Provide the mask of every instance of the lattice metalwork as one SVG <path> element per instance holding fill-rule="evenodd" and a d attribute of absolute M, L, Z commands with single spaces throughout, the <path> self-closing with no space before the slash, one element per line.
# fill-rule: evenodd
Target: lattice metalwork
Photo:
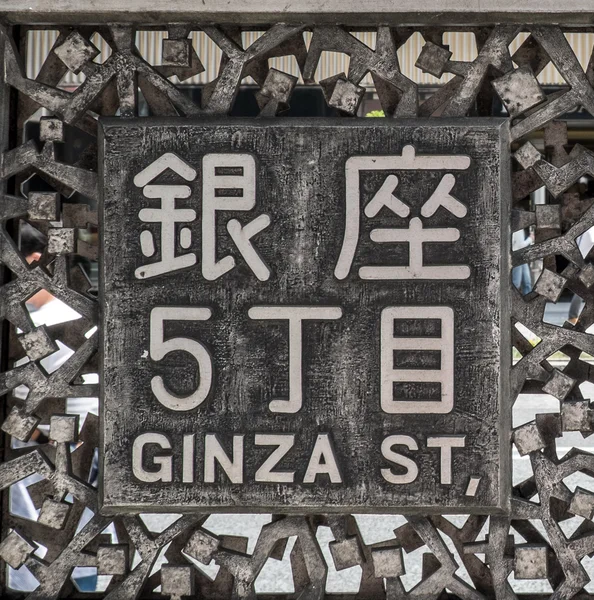
<path fill-rule="evenodd" d="M 561 456 L 558 443 L 573 431 L 587 437 L 593 433 L 594 412 L 582 386 L 591 376 L 594 336 L 587 330 L 594 324 L 594 264 L 580 252 L 578 237 L 594 226 L 594 206 L 580 180 L 594 176 L 594 153 L 579 143 L 570 144 L 562 116 L 580 106 L 594 117 L 594 56 L 584 71 L 560 27 L 502 25 L 469 29 L 476 37 L 478 55 L 473 62 L 455 62 L 439 28 L 420 30 L 426 42 L 415 64 L 437 78 L 446 73 L 454 76 L 421 102 L 418 86 L 400 72 L 397 51 L 416 30 L 379 26 L 374 50 L 341 27 L 276 24 L 265 31 L 250 47 L 242 48 L 240 27 L 205 25 L 171 25 L 163 42 L 163 65 L 148 65 L 135 46 L 135 28 L 126 26 L 63 28 L 35 80 L 25 77 L 26 30 L 0 29 L 6 86 L 2 94 L 5 140 L 0 169 L 5 192 L 0 201 L 0 255 L 6 278 L 0 290 L 0 315 L 7 324 L 7 370 L 0 375 L 0 392 L 5 399 L 3 463 L 0 467 L 0 487 L 6 490 L 24 478 L 38 515 L 35 521 L 16 514 L 5 496 L 0 557 L 15 570 L 24 566 L 40 584 L 27 598 L 42 599 L 85 596 L 74 567 L 94 567 L 105 582 L 100 595 L 112 600 L 151 597 L 254 598 L 256 580 L 268 561 L 289 558 L 292 578 L 286 589 L 299 598 L 324 598 L 329 574 L 359 566 L 354 598 L 439 598 L 446 592 L 467 599 L 517 597 L 509 578 L 541 580 L 543 596 L 561 599 L 590 596 L 594 549 L 594 493 L 570 483 L 571 478 L 594 476 L 594 455 L 574 447 Z M 455 117 L 490 115 L 497 96 L 510 114 L 514 159 L 512 231 L 535 225 L 537 242 L 513 253 L 514 266 L 542 259 L 544 268 L 532 292 L 523 296 L 514 288 L 512 323 L 516 363 L 511 372 L 513 394 L 509 403 L 522 402 L 522 393 L 549 394 L 559 400 L 559 410 L 541 414 L 510 432 L 510 442 L 531 465 L 530 473 L 514 486 L 510 517 L 474 515 L 456 520 L 440 516 L 410 516 L 383 542 L 368 541 L 355 516 L 271 517 L 248 552 L 247 537 L 214 534 L 204 526 L 209 515 L 183 515 L 151 528 L 141 516 L 106 518 L 97 513 L 97 489 L 90 481 L 98 435 L 97 418 L 89 413 L 79 433 L 76 416 L 66 414 L 65 398 L 96 398 L 99 386 L 89 375 L 97 372 L 97 300 L 89 291 L 89 281 L 74 257 L 97 258 L 96 236 L 88 235 L 95 228 L 98 188 L 96 137 L 98 115 L 137 116 L 140 90 L 153 115 L 186 117 L 231 112 L 241 82 L 250 75 L 260 88 L 256 94 L 261 116 L 273 117 L 290 105 L 297 78 L 269 67 L 270 57 L 295 56 L 305 83 L 314 83 L 317 63 L 325 50 L 350 55 L 349 71 L 318 82 L 328 104 L 345 116 L 356 115 L 365 91 L 360 83 L 370 73 L 386 117 Z M 182 81 L 203 71 L 203 61 L 186 38 L 194 30 L 202 30 L 223 50 L 218 75 L 204 87 L 200 107 L 169 79 L 175 75 Z M 81 316 L 65 323 L 35 326 L 25 302 L 44 289 Z M 556 326 L 542 320 L 546 305 L 557 301 L 564 289 L 579 295 L 586 303 L 577 323 Z M 31 265 L 15 243 L 18 220 L 27 220 L 48 237 L 46 248 Z M 567 84 L 553 93 L 542 88 L 535 77 L 551 62 Z M 66 157 L 60 150 L 69 126 L 85 133 L 89 143 Z M 48 111 L 40 123 L 40 146 L 31 140 L 22 143 L 24 126 L 40 107 Z M 74 352 L 51 374 L 41 363 L 56 350 L 58 340 Z M 404 559 L 416 552 L 424 553 L 415 588 L 405 586 L 410 562 Z M 94 62 L 99 52 L 89 39 L 98 32 L 112 49 L 103 63 Z M 72 93 L 58 86 L 68 72 L 84 74 L 84 82 Z M 549 202 L 530 210 L 526 197 L 545 185 Z M 47 442 L 28 443 L 42 424 L 50 425 Z M 512 57 L 508 47 L 521 32 L 530 34 Z M 27 184 L 34 173 L 48 185 L 40 192 Z M 221 568 L 215 573 L 199 567 L 213 560 Z M 65 202 L 75 192 L 88 204 Z M 534 139 L 544 130 L 544 154 Z M 329 526 L 334 540 L 330 544 L 321 534 Z M 313 32 L 309 48 L 304 41 L 304 32 Z M 247 529 L 255 518 L 243 517 Z M 4 598 L 10 581 L 4 577 Z"/>

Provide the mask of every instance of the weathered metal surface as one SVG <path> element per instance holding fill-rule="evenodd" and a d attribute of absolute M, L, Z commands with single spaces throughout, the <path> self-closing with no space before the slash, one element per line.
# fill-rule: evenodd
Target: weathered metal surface
<path fill-rule="evenodd" d="M 431 92 L 414 115 L 440 117 L 446 109 L 456 116 L 490 116 L 496 91 L 491 82 L 505 76 L 499 88 L 508 106 L 521 111 L 511 124 L 514 139 L 512 231 L 535 224 L 536 244 L 513 253 L 514 265 L 542 259 L 547 270 L 559 277 L 524 296 L 513 290 L 511 322 L 531 330 L 512 328 L 512 342 L 519 360 L 511 369 L 511 401 L 529 421 L 518 423 L 511 442 L 527 457 L 513 462 L 526 466 L 526 474 L 516 473 L 509 516 L 472 515 L 454 522 L 440 515 L 410 516 L 382 541 L 364 536 L 363 521 L 350 515 L 273 517 L 248 548 L 249 517 L 233 516 L 245 526 L 238 537 L 213 534 L 206 515 L 187 515 L 149 530 L 139 516 L 103 517 L 97 513 L 97 490 L 87 482 L 98 441 L 98 420 L 88 414 L 75 447 L 69 442 L 44 443 L 21 449 L 6 447 L 0 477 L 3 490 L 33 474 L 41 480 L 27 485 L 34 507 L 41 509 L 46 499 L 73 504 L 58 530 L 4 509 L 0 559 L 28 568 L 40 586 L 27 597 L 42 600 L 82 596 L 71 579 L 76 566 L 98 567 L 102 573 L 114 573 L 102 595 L 111 600 L 156 597 L 161 580 L 160 555 L 172 566 L 190 567 L 197 595 L 207 598 L 254 598 L 259 573 L 283 555 L 290 563 L 294 597 L 323 598 L 335 569 L 357 560 L 362 574 L 352 598 L 437 598 L 448 593 L 460 598 L 516 598 L 518 577 L 541 575 L 534 598 L 591 598 L 591 556 L 594 551 L 591 493 L 571 482 L 593 475 L 594 457 L 579 447 L 592 432 L 593 415 L 584 384 L 592 380 L 591 366 L 582 353 L 594 355 L 594 337 L 586 331 L 594 322 L 591 257 L 582 255 L 575 240 L 594 225 L 592 200 L 579 178 L 591 175 L 591 158 L 568 137 L 563 115 L 579 106 L 592 114 L 592 67 L 582 68 L 560 26 L 524 26 L 516 29 L 529 34 L 510 62 L 508 41 L 513 32 L 493 25 L 493 19 L 506 14 L 483 13 L 483 26 L 466 29 L 476 38 L 478 55 L 474 62 L 452 62 L 446 42 L 448 15 L 437 13 L 415 18 L 419 26 L 403 27 L 400 19 L 389 31 L 395 44 L 418 30 L 427 42 L 423 67 L 455 74 L 453 81 Z M 96 373 L 96 336 L 84 337 L 97 321 L 96 301 L 88 293 L 89 283 L 70 262 L 74 255 L 44 253 L 38 265 L 28 266 L 5 226 L 17 218 L 30 219 L 37 228 L 82 228 L 95 221 L 92 210 L 97 199 L 97 163 L 95 143 L 67 160 L 54 152 L 60 140 L 21 144 L 23 124 L 42 106 L 63 122 L 96 136 L 96 115 L 130 114 L 136 110 L 137 96 L 130 82 L 138 74 L 138 84 L 154 115 L 193 116 L 208 108 L 195 105 L 165 78 L 171 69 L 199 69 L 199 63 L 191 57 L 191 67 L 152 65 L 141 59 L 134 44 L 136 25 L 146 18 L 127 11 L 128 26 L 88 26 L 104 17 L 117 24 L 114 13 L 89 12 L 81 25 L 80 2 L 69 17 L 66 3 L 47 5 L 51 15 L 39 4 L 19 4 L 20 20 L 69 20 L 86 41 L 98 30 L 113 52 L 103 63 L 87 60 L 80 66 L 86 81 L 72 94 L 56 88 L 69 68 L 52 49 L 36 79 L 26 79 L 23 64 L 32 48 L 2 29 L 5 83 L 20 94 L 16 114 L 3 114 L 1 127 L 15 126 L 14 144 L 3 153 L 1 177 L 13 193 L 0 198 L 0 259 L 11 275 L 0 290 L 0 316 L 8 322 L 12 333 L 11 358 L 24 358 L 26 350 L 15 334 L 17 326 L 25 336 L 36 328 L 23 304 L 37 289 L 47 289 L 84 317 L 67 323 L 45 326 L 52 339 L 64 341 L 75 352 L 53 375 L 42 370 L 39 344 L 28 345 L 33 354 L 30 364 L 14 366 L 0 376 L 0 393 L 8 399 L 3 432 L 29 441 L 38 423 L 49 425 L 51 415 L 65 413 L 64 398 L 98 395 L 96 383 L 83 383 L 80 373 Z M 306 64 L 307 50 L 299 29 L 276 28 L 261 47 L 244 52 L 239 29 L 251 21 L 245 16 L 213 33 L 224 52 L 221 72 L 232 62 L 221 83 L 213 73 L 211 89 L 218 89 L 211 112 L 225 113 L 232 104 L 242 76 L 255 74 L 263 96 L 260 106 L 274 114 L 281 104 L 292 101 L 290 80 L 270 74 L 269 53 L 296 55 L 299 66 Z M 337 35 L 336 43 L 350 52 L 355 45 L 355 69 L 339 78 L 348 94 L 360 86 L 365 67 L 397 78 L 396 52 L 385 52 L 386 69 L 368 51 Z M 560 327 L 542 321 L 544 309 L 562 286 L 586 301 L 577 324 Z M 509 75 L 527 66 L 535 77 L 551 62 L 568 84 L 538 104 L 525 108 L 540 97 L 531 78 L 530 91 L 515 87 L 527 74 Z M 32 172 L 42 177 L 56 193 L 55 200 L 21 192 L 21 184 Z M 560 407 L 535 416 L 524 395 L 544 392 L 545 386 Z M 531 4 L 529 15 L 514 1 L 513 18 L 551 23 L 550 13 L 534 13 L 548 3 Z M 575 11 L 557 2 L 555 22 L 587 22 L 593 13 Z M 546 203 L 561 210 L 533 210 L 526 196 L 544 185 L 550 193 Z M 84 193 L 90 204 L 88 211 L 74 212 L 64 200 L 75 190 Z M 386 114 L 393 114 L 401 101 L 399 89 L 379 93 Z M 164 576 L 174 597 L 189 587 L 181 572 Z M 292 24 L 315 30 L 325 17 L 313 11 Z M 367 5 L 352 17 L 358 27 L 377 17 Z M 205 563 L 213 558 L 220 568 L 216 574 L 190 561 L 192 556 Z M 326 525 L 337 542 L 328 553 L 322 534 Z M 72 34 L 72 28 L 60 26 L 55 50 Z M 544 148 L 524 146 L 543 128 Z M 23 382 L 32 390 L 26 399 L 14 397 L 13 391 Z M 81 530 L 77 527 L 86 508 L 95 514 Z M 331 100 L 337 85 L 333 80 L 323 84 Z M 38 543 L 48 548 L 43 559 L 33 553 Z M 168 38 L 180 39 L 180 26 L 171 26 Z M 328 19 L 331 25 L 347 22 L 334 12 Z M 563 367 L 553 360 L 561 350 L 567 359 Z M 91 253 L 79 238 L 74 251 Z M 112 522 L 118 537 L 103 532 Z M 317 39 L 330 40 L 323 29 Z M 575 433 L 563 436 L 565 426 Z M 133 6 L 119 3 L 124 12 Z"/>
<path fill-rule="evenodd" d="M 91 0 L 58 0 L 58 5 L 50 0 L 28 0 L 25 7 L 19 0 L 3 0 L 0 15 L 11 22 L 29 24 L 130 22 L 155 25 L 171 22 L 195 21 L 265 25 L 278 22 L 280 15 L 285 22 L 310 21 L 315 16 L 315 22 L 332 24 L 338 21 L 351 25 L 370 26 L 379 22 L 397 25 L 486 25 L 503 22 L 530 23 L 559 23 L 569 25 L 593 24 L 592 7 L 589 0 L 568 0 L 562 4 L 553 0 L 543 0 L 539 2 L 532 0 L 501 0 L 495 5 L 486 5 L 479 0 L 440 0 L 438 5 L 410 0 L 405 0 L 395 3 L 391 0 L 378 0 L 367 7 L 352 0 L 327 0 L 322 3 L 312 0 L 286 0 L 273 6 L 266 0 L 242 0 L 238 2 L 220 2 L 216 0 L 203 0 L 198 4 L 189 0 L 134 0 L 124 3 L 114 0 L 103 0 L 99 3 Z"/>
<path fill-rule="evenodd" d="M 232 507 L 279 512 L 343 511 L 368 512 L 503 510 L 509 506 L 508 389 L 508 324 L 501 321 L 508 312 L 508 123 L 471 120 L 463 124 L 423 121 L 243 121 L 161 122 L 116 120 L 104 124 L 100 146 L 103 168 L 102 220 L 103 238 L 102 281 L 103 331 L 102 488 L 104 510 L 228 510 Z"/>

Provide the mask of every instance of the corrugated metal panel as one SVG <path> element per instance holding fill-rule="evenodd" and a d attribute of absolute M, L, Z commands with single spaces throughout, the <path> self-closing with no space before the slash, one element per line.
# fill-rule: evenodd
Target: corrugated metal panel
<path fill-rule="evenodd" d="M 447 74 L 438 79 L 417 69 L 414 65 L 424 43 L 422 35 L 416 32 L 398 52 L 402 72 L 413 81 L 422 84 L 436 85 L 447 82 L 452 76 Z M 205 67 L 205 72 L 184 82 L 190 84 L 204 83 L 212 80 L 216 75 L 222 51 L 202 32 L 192 32 L 191 37 L 195 48 Z M 57 30 L 29 31 L 28 37 L 27 76 L 35 78 L 58 36 Z M 454 32 L 444 34 L 444 43 L 448 44 L 453 53 L 452 60 L 471 61 L 477 56 L 474 34 L 467 32 Z M 162 61 L 161 53 L 162 41 L 166 36 L 166 32 L 140 31 L 136 37 L 137 46 L 141 54 L 150 64 L 159 65 Z M 350 59 L 347 55 L 331 52 L 323 52 L 315 77 L 320 80 L 342 72 L 348 73 Z M 583 69 L 587 66 L 594 44 L 594 33 L 567 33 L 566 37 L 576 53 Z M 271 66 L 294 75 L 298 75 L 298 66 L 293 56 L 270 59 Z M 554 66 L 550 63 L 537 78 L 543 84 L 564 84 L 563 80 Z M 102 51 L 96 61 L 103 62 L 111 53 L 109 46 L 97 33 L 93 38 L 93 42 Z M 375 49 L 376 35 L 374 31 L 353 34 L 370 48 Z M 60 84 L 67 86 L 81 84 L 84 76 L 68 73 Z M 241 37 L 245 47 L 252 44 L 263 32 L 244 32 Z M 521 34 L 509 45 L 512 53 L 517 49 L 529 34 Z M 369 74 L 361 83 L 372 88 L 373 83 Z M 305 41 L 308 46 L 312 35 L 305 32 Z"/>

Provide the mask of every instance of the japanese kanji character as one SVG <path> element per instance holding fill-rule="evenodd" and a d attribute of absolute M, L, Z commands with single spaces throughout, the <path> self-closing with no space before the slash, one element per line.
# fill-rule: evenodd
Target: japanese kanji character
<path fill-rule="evenodd" d="M 144 208 L 139 211 L 139 219 L 146 223 L 161 223 L 160 248 L 161 260 L 138 267 L 135 271 L 136 278 L 144 279 L 192 266 L 196 263 L 196 254 L 191 252 L 176 256 L 176 224 L 193 222 L 196 218 L 196 210 L 176 208 L 176 199 L 190 197 L 191 189 L 186 185 L 162 185 L 149 183 L 169 168 L 187 181 L 193 181 L 196 176 L 196 171 L 173 153 L 167 153 L 157 159 L 135 176 L 134 183 L 137 187 L 142 187 L 144 197 L 161 199 L 160 208 Z M 144 256 L 151 257 L 156 253 L 154 238 L 151 231 L 143 230 L 140 235 L 141 250 Z M 179 233 L 181 248 L 188 249 L 191 243 L 191 230 L 185 226 Z"/>
<path fill-rule="evenodd" d="M 414 147 L 404 146 L 401 156 L 357 156 L 349 158 L 346 163 L 346 223 L 343 244 L 334 275 L 339 279 L 345 279 L 350 271 L 358 244 L 360 224 L 360 171 L 397 170 L 466 170 L 470 164 L 469 157 L 461 155 L 416 155 Z M 372 230 L 370 236 L 372 241 L 380 243 L 407 243 L 409 247 L 409 264 L 405 266 L 364 266 L 359 269 L 359 276 L 363 279 L 377 280 L 398 279 L 467 279 L 470 275 L 470 268 L 465 265 L 425 266 L 423 258 L 423 245 L 429 242 L 436 243 L 453 242 L 459 239 L 460 231 L 456 228 L 425 228 L 420 218 L 416 216 L 410 219 L 409 228 L 385 228 Z M 455 176 L 449 172 L 443 175 L 437 187 L 421 208 L 421 216 L 425 218 L 432 217 L 441 206 L 460 219 L 467 214 L 466 206 L 450 194 L 455 184 Z M 394 194 L 399 180 L 395 174 L 389 174 L 379 189 L 364 209 L 365 216 L 372 219 L 385 207 L 399 217 L 408 218 L 411 213 L 410 207 Z"/>
<path fill-rule="evenodd" d="M 383 309 L 381 315 L 380 347 L 381 361 L 381 407 L 384 412 L 391 414 L 449 413 L 453 409 L 454 401 L 454 313 L 452 308 L 444 306 L 394 306 Z M 394 384 L 411 382 L 424 384 L 438 383 L 440 387 L 439 396 L 434 399 L 422 399 L 407 397 L 396 397 Z M 419 353 L 431 353 L 439 352 L 439 361 L 435 361 L 436 368 L 408 368 L 400 363 L 400 359 L 404 354 Z M 434 322 L 439 321 L 439 333 L 431 331 L 431 335 L 420 335 L 416 332 L 402 335 L 395 331 L 395 323 L 419 322 L 423 320 Z"/>

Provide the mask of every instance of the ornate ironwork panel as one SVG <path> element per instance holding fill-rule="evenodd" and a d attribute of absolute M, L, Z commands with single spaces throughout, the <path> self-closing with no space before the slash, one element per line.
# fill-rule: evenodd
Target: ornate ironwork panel
<path fill-rule="evenodd" d="M 3 597 L 23 595 L 36 600 L 90 596 L 117 599 L 164 597 L 245 598 L 289 593 L 298 598 L 322 598 L 332 593 L 361 598 L 513 598 L 526 592 L 556 599 L 591 597 L 594 557 L 594 455 L 583 448 L 593 432 L 594 412 L 590 405 L 594 341 L 594 264 L 580 242 L 594 225 L 594 206 L 586 185 L 594 175 L 593 133 L 580 142 L 568 132 L 565 114 L 576 111 L 594 118 L 594 57 L 583 67 L 560 26 L 499 24 L 462 28 L 476 39 L 477 55 L 472 61 L 455 61 L 443 35 L 461 28 L 375 26 L 375 48 L 364 43 L 347 27 L 313 23 L 268 25 L 251 45 L 244 47 L 240 25 L 189 23 L 163 26 L 162 64 L 149 64 L 138 51 L 134 24 L 52 26 L 59 34 L 35 78 L 27 77 L 25 62 L 34 48 L 28 26 L 0 27 L 0 45 L 4 77 L 0 91 L 1 180 L 0 231 L 2 345 L 3 451 L 0 486 L 4 491 L 0 557 L 7 567 L 0 578 Z M 87 273 L 101 248 L 97 217 L 98 183 L 97 134 L 99 116 L 136 117 L 142 105 L 153 115 L 189 117 L 230 114 L 245 78 L 252 78 L 260 117 L 274 117 L 294 104 L 297 77 L 269 66 L 271 58 L 293 56 L 303 83 L 320 86 L 327 105 L 337 111 L 337 119 L 356 116 L 364 95 L 363 78 L 371 76 L 385 118 L 489 117 L 502 105 L 510 121 L 513 180 L 512 233 L 532 226 L 536 241 L 513 252 L 513 266 L 542 261 L 542 271 L 532 290 L 523 294 L 512 285 L 510 403 L 517 418 L 509 437 L 515 453 L 510 515 L 364 517 L 352 515 L 211 517 L 207 514 L 102 516 L 98 510 L 95 461 L 99 419 L 90 411 L 79 432 L 75 399 L 97 398 L 98 302 Z M 205 33 L 223 53 L 218 70 L 203 88 L 199 104 L 178 83 L 204 71 L 205 56 L 199 56 L 187 37 L 195 30 Z M 398 53 L 416 32 L 426 40 L 415 62 L 418 69 L 449 81 L 427 91 L 401 72 Z M 585 303 L 576 322 L 551 323 L 546 311 L 568 292 Z M 324 51 L 349 55 L 349 70 L 316 82 L 316 69 Z M 32 307 L 44 292 L 61 301 L 66 316 L 42 325 Z M 537 76 L 551 63 L 564 83 L 555 89 L 542 87 Z M 80 74 L 78 87 L 68 90 L 59 84 L 68 73 Z M 110 49 L 109 56 L 100 55 L 91 38 L 98 33 Z M 547 202 L 533 206 L 528 197 L 544 186 Z M 42 248 L 26 250 L 23 239 L 29 235 L 42 240 Z M 37 140 L 27 129 L 41 114 Z M 63 346 L 69 348 L 58 365 L 50 360 Z M 520 35 L 522 41 L 512 54 L 509 47 Z"/>

